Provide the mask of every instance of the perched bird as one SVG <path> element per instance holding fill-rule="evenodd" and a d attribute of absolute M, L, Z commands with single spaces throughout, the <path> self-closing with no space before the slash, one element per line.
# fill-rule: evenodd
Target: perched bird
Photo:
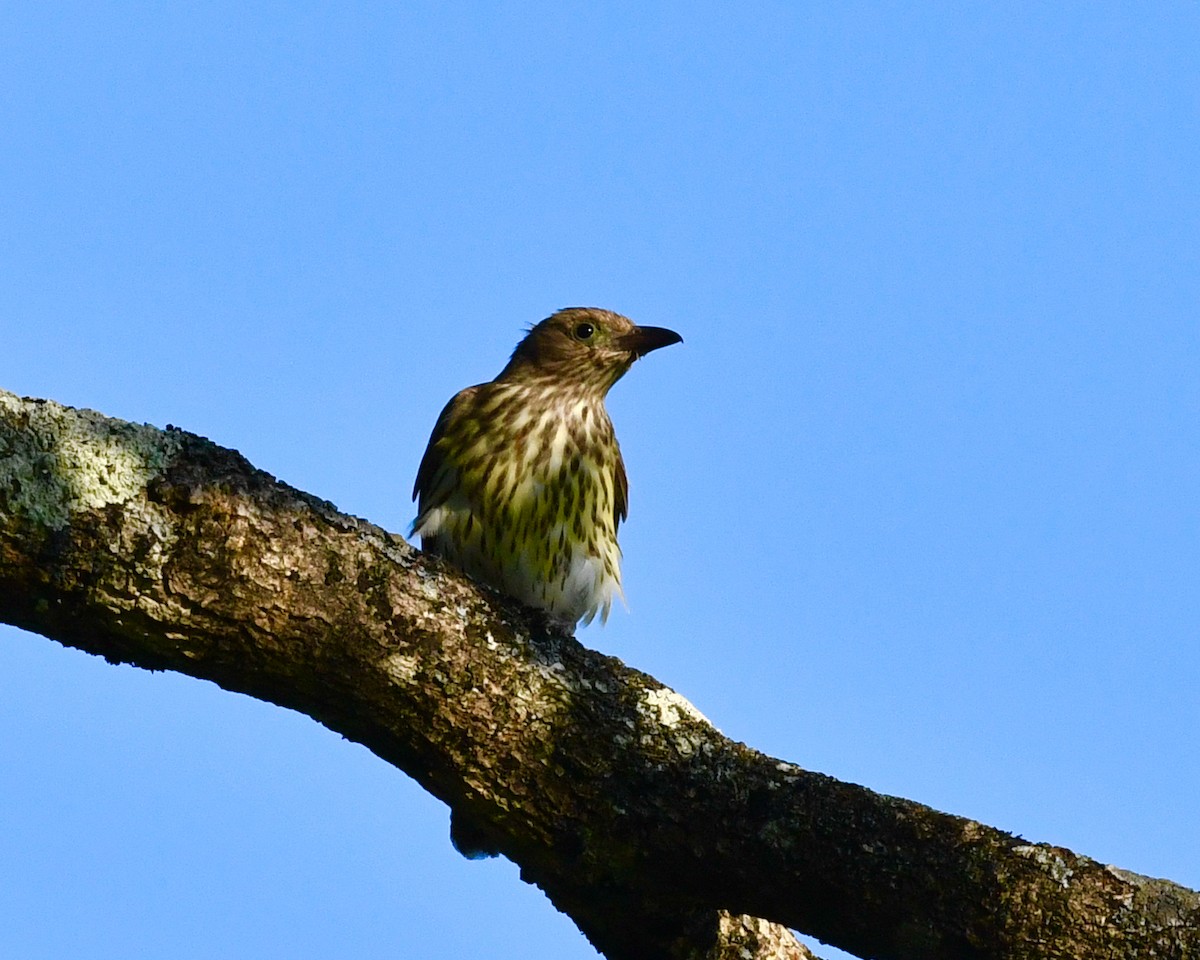
<path fill-rule="evenodd" d="M 420 500 L 412 532 L 420 537 L 423 550 L 442 556 L 474 578 L 543 611 L 570 631 L 578 621 L 589 622 L 598 612 L 603 622 L 621 588 L 617 527 L 627 514 L 627 480 L 618 444 L 604 402 L 608 390 L 647 352 L 683 341 L 673 330 L 637 325 L 622 315 L 595 308 L 566 308 L 532 327 L 495 380 L 466 388 L 453 397 L 439 416 L 417 474 L 413 497 Z"/>

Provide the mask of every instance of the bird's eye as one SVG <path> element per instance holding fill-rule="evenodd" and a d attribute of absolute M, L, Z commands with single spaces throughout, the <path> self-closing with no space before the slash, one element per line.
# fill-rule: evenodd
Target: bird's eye
<path fill-rule="evenodd" d="M 573 335 L 577 340 L 584 341 L 590 340 L 594 334 L 595 330 L 593 324 L 584 322 L 576 325 L 573 331 Z"/>

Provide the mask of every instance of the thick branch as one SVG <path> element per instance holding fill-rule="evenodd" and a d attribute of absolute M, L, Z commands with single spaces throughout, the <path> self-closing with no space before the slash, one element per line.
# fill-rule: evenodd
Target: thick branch
<path fill-rule="evenodd" d="M 237 454 L 180 431 L 163 432 L 0 392 L 0 619 L 117 661 L 186 673 L 308 714 L 399 767 L 448 804 L 467 827 L 513 860 L 610 958 L 732 956 L 799 957 L 803 948 L 754 916 L 799 929 L 867 958 L 1180 957 L 1200 953 L 1200 896 L 1181 887 L 1108 868 L 1063 849 L 1031 844 L 980 824 L 802 770 L 726 739 L 680 697 L 645 675 L 549 631 L 534 618 L 409 547 L 403 540 L 257 472 Z"/>

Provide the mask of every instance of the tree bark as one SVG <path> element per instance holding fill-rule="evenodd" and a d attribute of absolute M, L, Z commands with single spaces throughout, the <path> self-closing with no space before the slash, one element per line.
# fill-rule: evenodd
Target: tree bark
<path fill-rule="evenodd" d="M 0 619 L 117 662 L 174 670 L 308 714 L 398 767 L 451 807 L 458 835 L 512 859 L 608 958 L 794 958 L 812 956 L 785 929 L 798 929 L 860 956 L 896 960 L 1200 956 L 1200 895 L 1179 886 L 1108 867 L 1061 848 L 1030 843 L 987 826 L 801 769 L 724 737 L 684 699 L 652 678 L 556 633 L 535 614 L 481 587 L 393 535 L 256 470 L 238 454 L 184 431 L 155 429 L 0 392 Z"/>

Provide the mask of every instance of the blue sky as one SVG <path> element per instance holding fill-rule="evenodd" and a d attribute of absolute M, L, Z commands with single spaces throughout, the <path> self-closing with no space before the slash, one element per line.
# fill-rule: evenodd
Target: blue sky
<path fill-rule="evenodd" d="M 1200 643 L 1200 253 L 1200 15 L 1195 4 L 588 4 L 50 3 L 0 8 L 0 387 L 161 426 L 170 422 L 240 450 L 262 469 L 396 531 L 408 529 L 412 478 L 437 411 L 455 390 L 498 373 L 523 328 L 562 305 L 597 304 L 682 333 L 687 342 L 640 362 L 609 398 L 631 478 L 631 515 L 622 537 L 629 608 L 580 638 L 677 688 L 728 734 L 795 763 L 1134 869 L 1200 887 Z M 117 667 L 7 627 L 0 634 L 0 955 L 25 958 L 398 957 L 591 958 L 591 947 L 506 861 L 466 863 L 448 846 L 446 810 L 397 771 L 307 719 L 186 678 Z"/>

